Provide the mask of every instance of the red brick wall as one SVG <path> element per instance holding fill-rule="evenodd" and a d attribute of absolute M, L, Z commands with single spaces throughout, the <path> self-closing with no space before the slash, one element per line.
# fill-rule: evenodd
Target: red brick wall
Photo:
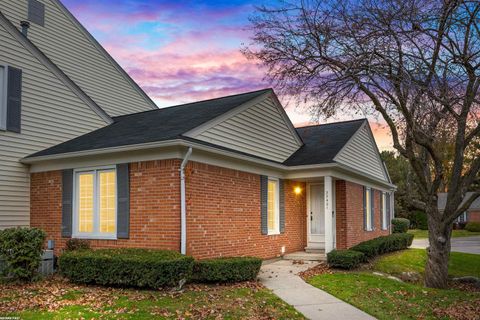
<path fill-rule="evenodd" d="M 266 258 L 278 256 L 281 252 L 281 247 L 286 246 L 286 253 L 301 250 L 306 246 L 305 191 L 305 184 L 285 181 L 286 222 L 284 234 L 273 236 L 260 235 L 260 177 L 253 174 L 192 162 L 186 168 L 187 182 L 187 253 L 198 258 L 221 256 L 251 255 Z M 180 199 L 179 170 L 180 160 L 164 160 L 130 164 L 130 239 L 114 240 L 90 240 L 93 248 L 119 247 L 136 247 L 180 250 Z M 47 239 L 56 239 L 56 254 L 64 247 L 66 239 L 61 237 L 61 170 L 44 173 L 33 173 L 31 179 L 31 226 L 44 229 L 48 235 Z M 302 195 L 295 195 L 293 191 L 295 186 L 302 186 Z"/>
<path fill-rule="evenodd" d="M 380 236 L 389 234 L 389 230 L 381 230 L 381 207 L 380 209 L 381 193 L 375 189 L 374 202 L 375 211 L 374 220 L 374 231 L 364 231 L 363 204 L 363 186 L 350 182 L 342 180 L 336 180 L 336 224 L 337 228 L 336 235 L 337 249 L 347 249 L 361 242 Z"/>
<path fill-rule="evenodd" d="M 136 247 L 180 250 L 180 211 L 179 170 L 180 160 L 162 160 L 137 163 L 130 164 L 130 239 L 110 240 L 90 240 L 91 246 L 95 248 L 122 247 Z M 43 173 L 32 173 L 31 178 L 31 226 L 41 228 L 48 233 L 47 239 L 54 239 L 56 243 L 56 254 L 64 247 L 66 239 L 61 237 L 61 206 L 62 192 L 61 187 L 62 175 L 61 170 Z"/>
<path fill-rule="evenodd" d="M 280 235 L 268 236 L 261 234 L 260 210 L 260 179 L 258 175 L 197 163 L 190 163 L 188 167 L 187 180 L 187 244 L 187 253 L 198 258 L 207 258 L 221 256 L 238 256 L 251 255 L 263 258 L 271 258 L 280 255 L 282 246 L 285 246 L 286 253 L 303 250 L 306 244 L 305 193 L 305 184 L 285 181 L 285 194 L 286 214 L 285 233 Z M 297 195 L 293 192 L 295 186 L 300 186 L 303 194 Z"/>
<path fill-rule="evenodd" d="M 480 211 L 473 211 L 473 210 L 468 212 L 468 222 L 480 222 Z"/>

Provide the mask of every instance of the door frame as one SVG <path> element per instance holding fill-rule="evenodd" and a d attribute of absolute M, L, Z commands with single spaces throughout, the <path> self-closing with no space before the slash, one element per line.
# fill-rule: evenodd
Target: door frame
<path fill-rule="evenodd" d="M 325 246 L 325 234 L 323 234 L 323 239 L 320 240 L 322 241 L 311 241 L 310 238 L 310 234 L 311 228 L 310 224 L 311 222 L 310 218 L 311 206 L 311 186 L 314 185 L 322 185 L 324 191 L 325 186 L 324 181 L 320 181 L 316 182 L 311 182 L 306 184 L 306 202 L 307 200 L 306 208 L 307 210 L 306 215 L 307 225 L 306 223 L 307 231 L 306 237 L 307 243 L 307 247 L 311 247 L 314 248 L 318 247 L 323 249 Z M 314 245 L 312 247 L 312 244 L 316 244 Z M 325 211 L 324 214 L 326 214 Z M 323 204 L 324 206 L 324 201 Z M 320 233 L 319 236 L 321 235 Z"/>

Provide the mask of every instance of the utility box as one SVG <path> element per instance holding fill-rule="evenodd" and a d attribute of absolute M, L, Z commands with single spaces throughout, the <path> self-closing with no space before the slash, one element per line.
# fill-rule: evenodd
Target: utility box
<path fill-rule="evenodd" d="M 41 263 L 39 269 L 40 274 L 44 276 L 48 276 L 54 273 L 54 251 L 52 250 L 44 250 L 43 255 L 42 253 Z"/>

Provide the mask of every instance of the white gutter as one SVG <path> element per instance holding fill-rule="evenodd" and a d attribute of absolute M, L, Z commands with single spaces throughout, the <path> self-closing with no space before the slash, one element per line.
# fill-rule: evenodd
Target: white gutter
<path fill-rule="evenodd" d="M 189 148 L 181 164 L 180 169 L 180 175 L 181 209 L 181 254 L 186 254 L 186 237 L 187 233 L 186 226 L 186 195 L 185 172 L 185 168 L 188 162 L 190 156 L 192 152 L 192 147 Z"/>

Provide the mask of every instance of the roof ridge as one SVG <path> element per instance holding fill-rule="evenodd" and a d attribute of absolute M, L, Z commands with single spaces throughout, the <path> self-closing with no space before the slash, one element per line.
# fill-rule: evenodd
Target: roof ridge
<path fill-rule="evenodd" d="M 150 112 L 154 111 L 158 111 L 175 108 L 178 107 L 183 107 L 189 105 L 198 103 L 202 103 L 212 101 L 239 96 L 265 91 L 266 92 L 270 90 L 274 90 L 271 88 L 265 88 L 267 89 L 263 89 L 247 92 L 235 94 L 224 96 L 208 99 L 196 101 L 165 107 L 156 109 L 143 111 L 139 112 L 112 117 L 115 120 L 121 118 L 127 117 Z"/>
<path fill-rule="evenodd" d="M 312 127 L 317 127 L 331 125 L 344 123 L 355 122 L 364 121 L 368 121 L 368 119 L 366 118 L 362 118 L 358 119 L 349 120 L 341 121 L 328 123 L 318 124 L 304 126 L 300 127 L 296 127 L 295 129 L 302 129 Z"/>

